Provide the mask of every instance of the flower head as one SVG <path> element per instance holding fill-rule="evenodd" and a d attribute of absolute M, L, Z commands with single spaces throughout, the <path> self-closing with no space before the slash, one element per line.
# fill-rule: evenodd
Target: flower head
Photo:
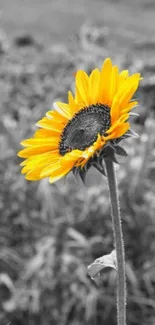
<path fill-rule="evenodd" d="M 35 133 L 33 137 L 20 143 L 26 148 L 19 152 L 19 156 L 27 159 L 20 165 L 24 166 L 21 173 L 26 173 L 26 179 L 31 180 L 39 180 L 48 176 L 51 183 L 52 183 L 63 177 L 72 170 L 75 174 L 79 173 L 82 178 L 84 178 L 85 172 L 93 165 L 104 174 L 104 167 L 102 163 L 103 158 L 107 158 L 115 160 L 115 154 L 125 154 L 125 151 L 119 145 L 120 140 L 134 134 L 130 129 L 129 118 L 131 114 L 130 111 L 139 103 L 135 100 L 131 101 L 133 95 L 138 87 L 140 79 L 140 74 L 136 73 L 130 76 L 127 70 L 119 72 L 117 66 L 113 66 L 111 60 L 108 58 L 104 61 L 101 70 L 95 68 L 89 76 L 84 71 L 80 70 L 76 73 L 75 86 L 75 98 L 69 90 L 68 95 L 68 103 L 58 102 L 54 103 L 54 109 L 46 113 L 46 117 L 44 117 L 37 124 L 40 128 Z"/>

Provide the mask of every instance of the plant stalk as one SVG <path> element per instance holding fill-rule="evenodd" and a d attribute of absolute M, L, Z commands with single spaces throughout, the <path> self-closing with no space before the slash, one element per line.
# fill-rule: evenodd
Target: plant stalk
<path fill-rule="evenodd" d="M 105 159 L 105 163 L 107 174 L 110 195 L 111 211 L 113 228 L 115 245 L 116 252 L 117 266 L 117 324 L 120 325 L 126 325 L 126 287 L 125 264 L 125 256 L 123 238 L 120 211 L 118 194 L 116 177 L 114 168 L 113 163 L 110 159 Z"/>

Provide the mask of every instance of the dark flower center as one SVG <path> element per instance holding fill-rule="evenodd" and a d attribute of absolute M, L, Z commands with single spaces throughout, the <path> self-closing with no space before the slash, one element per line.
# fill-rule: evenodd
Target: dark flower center
<path fill-rule="evenodd" d="M 101 104 L 95 104 L 97 105 L 92 105 L 84 108 L 75 115 L 68 123 L 64 129 L 61 136 L 61 140 L 59 146 L 59 151 L 61 155 L 65 155 L 66 153 L 71 151 L 75 149 L 84 150 L 88 147 L 92 145 L 97 139 L 98 134 L 104 135 L 109 128 L 111 124 L 110 113 L 110 109 L 108 106 Z"/>

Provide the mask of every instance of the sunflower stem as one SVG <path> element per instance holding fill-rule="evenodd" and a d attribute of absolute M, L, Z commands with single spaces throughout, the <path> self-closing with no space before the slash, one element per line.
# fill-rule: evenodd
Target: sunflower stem
<path fill-rule="evenodd" d="M 111 211 L 113 228 L 115 245 L 116 252 L 117 266 L 117 324 L 120 325 L 126 325 L 126 287 L 125 264 L 125 256 L 123 238 L 120 211 L 118 194 L 116 177 L 114 168 L 113 163 L 110 159 L 105 159 L 105 163 L 107 174 L 110 195 Z"/>

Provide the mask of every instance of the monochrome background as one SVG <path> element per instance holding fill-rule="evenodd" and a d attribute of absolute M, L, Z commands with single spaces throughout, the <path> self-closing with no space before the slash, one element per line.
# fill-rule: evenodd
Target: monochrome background
<path fill-rule="evenodd" d="M 135 97 L 140 101 L 136 111 L 140 116 L 132 119 L 132 127 L 139 135 L 139 139 L 130 139 L 122 144 L 128 153 L 128 157 L 119 159 L 120 164 L 115 166 L 118 180 L 126 257 L 127 291 L 127 325 L 155 325 L 155 319 L 155 110 L 155 0 L 149 0 L 4 0 L 0 0 L 0 211 L 0 325 L 87 325 L 116 324 L 116 270 L 106 269 L 93 281 L 89 276 L 87 266 L 97 258 L 112 251 L 113 247 L 113 236 L 106 179 L 92 169 L 87 175 L 86 186 L 75 180 L 72 174 L 51 186 L 47 179 L 37 182 L 27 182 L 20 173 L 20 160 L 17 156 L 21 140 L 32 136 L 36 128 L 35 124 L 52 106 L 53 101 L 58 100 L 66 101 L 67 90 L 74 89 L 74 74 L 79 69 L 84 69 L 89 73 L 95 66 L 100 68 L 104 59 L 108 56 L 122 69 L 129 69 L 130 73 L 141 72 L 143 79 Z"/>

